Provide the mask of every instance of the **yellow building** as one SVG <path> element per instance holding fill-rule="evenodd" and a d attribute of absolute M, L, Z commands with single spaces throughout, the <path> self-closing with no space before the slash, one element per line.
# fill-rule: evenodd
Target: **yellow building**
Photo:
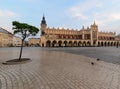
<path fill-rule="evenodd" d="M 28 41 L 29 46 L 41 46 L 39 45 L 40 43 L 40 38 L 29 38 Z"/>
<path fill-rule="evenodd" d="M 3 47 L 12 46 L 13 38 L 13 34 L 2 28 L 0 28 L 0 47 Z"/>
<path fill-rule="evenodd" d="M 21 46 L 22 40 L 21 38 L 17 36 L 13 36 L 13 46 Z"/>
<path fill-rule="evenodd" d="M 47 27 L 46 21 L 44 15 L 41 22 L 41 32 L 40 45 L 43 47 L 67 47 L 65 46 L 69 47 L 90 46 L 116 46 L 117 44 L 120 45 L 120 42 L 115 39 L 116 35 L 116 33 L 114 32 L 100 32 L 98 31 L 98 27 L 95 22 L 89 27 L 85 28 L 84 29 L 84 25 L 82 29 L 73 30 L 75 29 L 67 29 L 61 28 L 63 29 L 56 28 L 58 29 L 54 28 L 51 28 Z"/>

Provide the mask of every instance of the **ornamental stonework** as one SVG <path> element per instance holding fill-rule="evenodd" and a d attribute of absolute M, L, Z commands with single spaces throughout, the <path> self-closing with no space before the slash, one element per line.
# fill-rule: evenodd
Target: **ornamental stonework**
<path fill-rule="evenodd" d="M 116 40 L 116 33 L 114 32 L 99 32 L 98 27 L 95 22 L 91 25 L 89 26 L 91 27 L 84 28 L 84 27 L 83 25 L 82 29 L 78 29 L 76 30 L 72 29 L 58 28 L 53 28 L 47 27 L 47 25 L 44 15 L 41 22 L 41 26 L 40 28 L 41 32 L 40 45 L 42 47 L 73 47 L 90 46 L 115 46 L 120 45 L 120 41 L 118 40 Z"/>

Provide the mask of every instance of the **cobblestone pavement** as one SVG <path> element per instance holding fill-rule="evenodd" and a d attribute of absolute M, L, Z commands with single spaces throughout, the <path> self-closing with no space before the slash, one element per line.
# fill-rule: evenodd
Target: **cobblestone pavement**
<path fill-rule="evenodd" d="M 56 51 L 60 51 L 74 54 L 87 56 L 93 58 L 99 58 L 103 61 L 112 63 L 116 64 L 120 64 L 120 46 L 119 48 L 115 47 L 76 47 L 68 48 L 70 47 L 66 48 L 68 47 L 64 48 L 65 47 L 61 48 L 56 48 L 58 47 L 54 48 L 45 49 L 48 50 L 52 51 L 50 50 Z"/>
<path fill-rule="evenodd" d="M 0 50 L 0 89 L 120 89 L 120 65 L 116 65 L 114 64 L 101 61 L 96 61 L 96 59 L 91 58 L 80 55 L 73 54 L 69 53 L 59 52 L 53 51 L 49 51 L 39 48 L 31 48 L 24 50 L 24 54 L 23 57 L 29 57 L 33 60 L 32 61 L 24 64 L 14 65 L 3 65 L 2 62 L 11 58 L 15 58 L 18 56 L 19 50 L 12 49 L 14 50 L 9 49 L 6 51 L 2 51 Z M 91 62 L 94 62 L 94 65 L 91 65 Z M 5 54 L 6 52 L 6 56 Z"/>

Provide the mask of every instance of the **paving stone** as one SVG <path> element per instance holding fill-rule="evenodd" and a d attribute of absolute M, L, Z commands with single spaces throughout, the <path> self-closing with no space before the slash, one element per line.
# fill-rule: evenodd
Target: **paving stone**
<path fill-rule="evenodd" d="M 2 53 L 2 57 L 0 59 L 0 88 L 3 89 L 120 89 L 120 65 L 115 64 L 102 61 L 96 61 L 96 59 L 95 58 L 85 57 L 85 56 L 68 53 L 56 51 L 46 50 L 38 48 L 34 49 L 33 48 L 22 51 L 24 52 L 23 57 L 27 57 L 25 56 L 31 57 L 32 61 L 24 64 L 10 65 L 4 65 L 2 64 L 3 58 L 6 60 L 9 58 L 16 57 L 18 56 L 18 50 L 13 50 L 11 56 L 11 49 L 7 50 L 7 56 L 0 51 L 0 57 Z M 89 64 L 94 61 L 94 65 Z"/>

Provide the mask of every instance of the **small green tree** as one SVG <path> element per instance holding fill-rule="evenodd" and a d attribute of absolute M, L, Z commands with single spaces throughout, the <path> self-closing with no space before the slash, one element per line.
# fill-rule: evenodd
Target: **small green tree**
<path fill-rule="evenodd" d="M 31 36 L 35 36 L 39 31 L 39 29 L 34 26 L 29 25 L 25 23 L 21 23 L 17 21 L 13 21 L 12 24 L 13 26 L 14 34 L 18 34 L 18 32 L 21 36 L 22 40 L 20 52 L 19 58 L 19 62 L 21 60 L 22 52 L 24 42 L 27 37 Z"/>

